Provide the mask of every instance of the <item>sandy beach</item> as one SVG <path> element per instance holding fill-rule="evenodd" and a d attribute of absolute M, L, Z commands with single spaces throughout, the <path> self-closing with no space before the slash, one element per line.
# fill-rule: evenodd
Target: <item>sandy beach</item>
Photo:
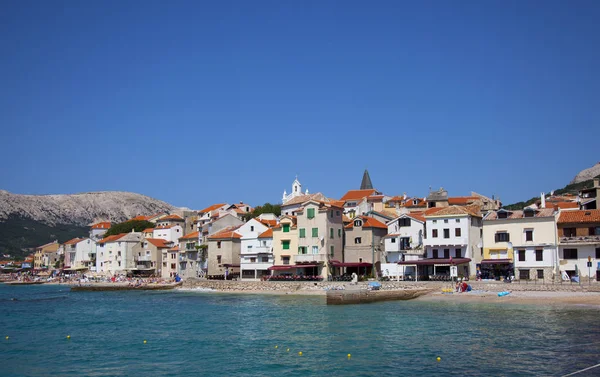
<path fill-rule="evenodd" d="M 500 298 L 496 292 L 484 291 L 473 291 L 464 293 L 446 293 L 436 292 L 417 298 L 417 300 L 426 301 L 458 302 L 463 303 L 475 303 L 479 302 L 499 304 L 521 304 L 544 305 L 555 305 L 562 306 L 573 305 L 593 307 L 600 309 L 600 293 L 596 292 L 579 292 L 557 291 L 514 291 Z"/>

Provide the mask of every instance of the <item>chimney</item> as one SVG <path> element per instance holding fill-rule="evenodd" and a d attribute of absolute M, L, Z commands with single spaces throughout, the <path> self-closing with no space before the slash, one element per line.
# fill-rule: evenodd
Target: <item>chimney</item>
<path fill-rule="evenodd" d="M 407 198 L 407 194 L 405 193 L 403 193 L 403 199 L 406 200 Z"/>
<path fill-rule="evenodd" d="M 545 194 L 543 191 L 541 194 L 541 208 L 546 208 L 546 205 Z"/>

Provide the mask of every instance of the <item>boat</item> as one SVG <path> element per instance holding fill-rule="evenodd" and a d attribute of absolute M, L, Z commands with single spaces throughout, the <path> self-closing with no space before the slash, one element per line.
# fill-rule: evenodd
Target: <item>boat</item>
<path fill-rule="evenodd" d="M 7 285 L 38 285 L 46 283 L 43 281 L 5 281 L 7 282 L 3 282 Z"/>

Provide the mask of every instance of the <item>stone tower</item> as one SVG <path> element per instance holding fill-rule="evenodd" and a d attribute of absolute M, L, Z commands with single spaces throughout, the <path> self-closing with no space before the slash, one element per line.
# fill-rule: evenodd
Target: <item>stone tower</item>
<path fill-rule="evenodd" d="M 365 169 L 362 180 L 360 188 L 361 190 L 372 189 L 373 189 L 373 186 L 367 169 Z"/>

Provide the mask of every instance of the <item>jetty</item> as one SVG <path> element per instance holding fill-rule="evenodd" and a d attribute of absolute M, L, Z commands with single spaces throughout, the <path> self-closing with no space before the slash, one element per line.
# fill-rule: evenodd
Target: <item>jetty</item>
<path fill-rule="evenodd" d="M 5 281 L 4 284 L 9 285 L 38 285 L 43 284 L 46 282 L 42 281 Z"/>
<path fill-rule="evenodd" d="M 327 305 L 334 305 L 357 304 L 370 303 L 382 301 L 403 300 L 410 300 L 430 293 L 434 290 L 425 288 L 405 289 L 383 290 L 371 290 L 364 287 L 357 286 L 356 289 L 334 290 L 327 291 L 326 298 Z"/>
<path fill-rule="evenodd" d="M 182 282 L 177 283 L 167 283 L 163 284 L 159 283 L 152 283 L 148 284 L 136 285 L 113 283 L 86 284 L 78 285 L 71 285 L 71 291 L 115 291 L 138 290 L 169 290 L 174 289 L 181 286 Z"/>

